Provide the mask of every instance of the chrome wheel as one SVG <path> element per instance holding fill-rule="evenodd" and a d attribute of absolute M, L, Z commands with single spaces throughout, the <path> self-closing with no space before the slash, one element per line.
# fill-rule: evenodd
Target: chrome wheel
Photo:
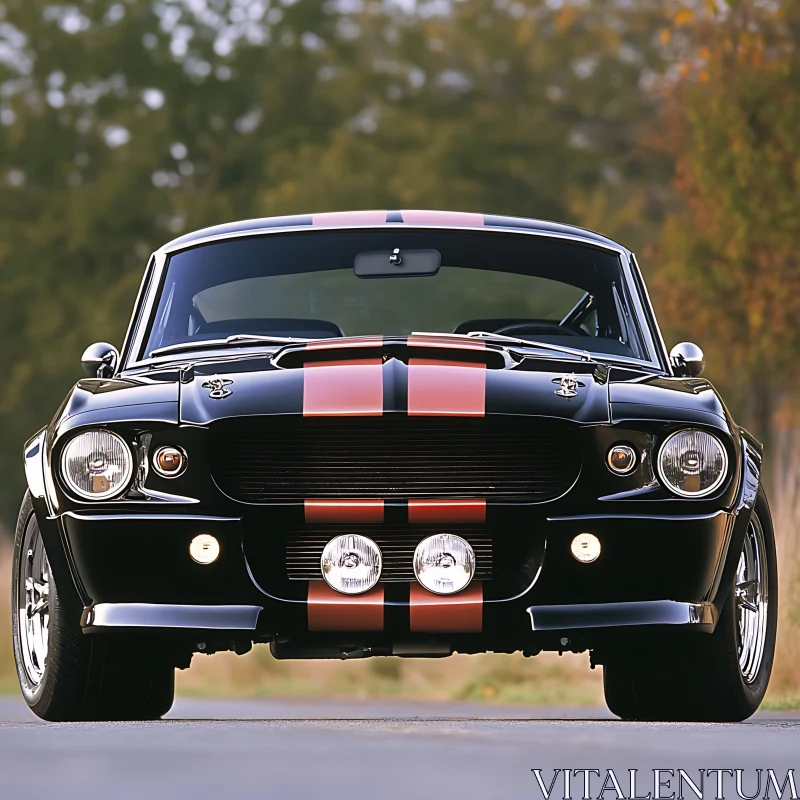
<path fill-rule="evenodd" d="M 763 659 L 767 635 L 769 595 L 767 553 L 763 529 L 759 519 L 754 511 L 748 527 L 737 570 L 735 590 L 738 627 L 738 645 L 740 670 L 745 683 L 753 683 L 758 675 Z"/>
<path fill-rule="evenodd" d="M 25 536 L 19 565 L 17 601 L 19 647 L 26 676 L 32 688 L 38 687 L 43 679 L 47 662 L 50 613 L 49 605 L 50 585 L 50 568 L 41 537 L 37 525 L 29 523 Z"/>

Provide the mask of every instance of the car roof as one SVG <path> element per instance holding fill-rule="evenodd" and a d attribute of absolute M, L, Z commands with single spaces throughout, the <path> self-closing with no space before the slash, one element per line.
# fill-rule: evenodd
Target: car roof
<path fill-rule="evenodd" d="M 250 235 L 282 229 L 313 228 L 349 228 L 406 225 L 415 227 L 464 228 L 484 228 L 492 230 L 519 230 L 577 239 L 587 242 L 628 252 L 622 245 L 597 233 L 575 226 L 555 222 L 526 218 L 452 211 L 426 210 L 364 210 L 360 211 L 326 212 L 315 214 L 279 216 L 230 222 L 193 231 L 175 239 L 164 245 L 161 250 L 167 252 L 219 238 L 228 238 L 237 234 Z"/>

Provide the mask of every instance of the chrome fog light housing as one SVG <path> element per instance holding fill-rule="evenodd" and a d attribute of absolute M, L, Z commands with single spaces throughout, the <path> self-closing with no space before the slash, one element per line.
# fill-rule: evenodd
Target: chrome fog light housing
<path fill-rule="evenodd" d="M 658 458 L 658 469 L 660 478 L 670 491 L 682 497 L 701 497 L 710 494 L 720 487 L 727 476 L 728 468 L 728 455 L 721 441 L 714 435 L 705 431 L 694 429 L 685 429 L 674 433 L 668 437 L 661 447 Z"/>
<path fill-rule="evenodd" d="M 430 592 L 443 595 L 455 594 L 468 586 L 475 574 L 475 556 L 473 548 L 464 538 L 448 533 L 440 533 L 427 538 L 418 544 L 413 557 L 413 566 L 415 575 L 420 584 Z"/>
<path fill-rule="evenodd" d="M 83 498 L 99 500 L 110 498 L 119 494 L 128 486 L 133 473 L 133 456 L 127 443 L 117 434 L 104 430 L 93 430 L 81 433 L 70 440 L 64 448 L 61 460 L 61 475 L 68 488 L 77 495 Z"/>
<path fill-rule="evenodd" d="M 374 587 L 380 578 L 382 567 L 382 554 L 375 542 L 365 536 L 356 534 L 346 534 L 335 537 L 326 544 L 321 557 L 321 570 L 324 580 L 335 590 L 343 594 L 354 595 L 363 593 Z"/>

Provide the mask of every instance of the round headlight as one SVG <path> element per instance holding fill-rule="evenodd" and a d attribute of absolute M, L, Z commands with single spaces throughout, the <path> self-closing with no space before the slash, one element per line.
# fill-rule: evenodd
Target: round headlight
<path fill-rule="evenodd" d="M 438 594 L 454 594 L 464 589 L 471 581 L 475 572 L 475 554 L 470 544 L 461 537 L 446 533 L 442 533 L 428 537 L 418 544 L 414 553 L 413 564 L 415 576 L 421 585 L 429 591 Z"/>
<path fill-rule="evenodd" d="M 370 538 L 361 535 L 349 534 L 339 536 L 328 542 L 323 551 L 321 559 L 321 569 L 324 580 L 335 590 L 342 593 L 352 595 L 364 593 L 373 587 L 379 580 L 382 568 L 382 558 L 380 549 Z"/>
<path fill-rule="evenodd" d="M 728 458 L 725 448 L 716 436 L 701 430 L 689 429 L 676 432 L 665 441 L 660 450 L 658 463 L 660 476 L 670 491 L 685 497 L 697 497 L 707 495 L 719 488 L 727 474 Z"/>
<path fill-rule="evenodd" d="M 102 430 L 83 432 L 74 438 L 65 446 L 62 456 L 62 475 L 69 488 L 79 496 L 92 499 L 105 499 L 118 494 L 126 488 L 130 480 L 133 468 L 131 451 L 122 438 L 114 433 Z"/>

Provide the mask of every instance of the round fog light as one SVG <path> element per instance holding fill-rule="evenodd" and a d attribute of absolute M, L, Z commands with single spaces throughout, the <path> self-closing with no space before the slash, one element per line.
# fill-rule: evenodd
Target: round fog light
<path fill-rule="evenodd" d="M 213 563 L 219 557 L 220 551 L 220 546 L 218 540 L 214 537 L 208 534 L 200 534 L 193 539 L 189 546 L 189 553 L 192 559 L 199 564 L 205 565 Z"/>
<path fill-rule="evenodd" d="M 354 595 L 363 593 L 374 587 L 379 580 L 382 568 L 382 558 L 380 549 L 372 540 L 362 535 L 349 534 L 336 537 L 327 543 L 321 556 L 321 569 L 324 580 L 335 590 L 344 594 Z"/>
<path fill-rule="evenodd" d="M 475 572 L 475 554 L 470 544 L 461 537 L 446 533 L 429 536 L 417 545 L 414 555 L 413 562 L 415 576 L 421 585 L 429 591 L 438 594 L 454 594 L 464 589 L 471 581 Z"/>
<path fill-rule="evenodd" d="M 601 545 L 599 539 L 591 533 L 581 533 L 572 540 L 571 548 L 572 555 L 579 561 L 583 563 L 591 563 L 597 560 L 601 552 Z"/>

